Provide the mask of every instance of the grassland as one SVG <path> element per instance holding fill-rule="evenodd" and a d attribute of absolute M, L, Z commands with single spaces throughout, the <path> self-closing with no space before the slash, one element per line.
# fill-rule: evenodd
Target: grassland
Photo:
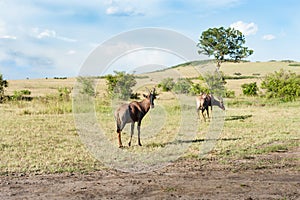
<path fill-rule="evenodd" d="M 72 112 L 72 101 L 63 101 L 52 97 L 57 95 L 58 87 L 73 87 L 75 79 L 69 78 L 64 80 L 56 79 L 22 80 L 9 80 L 9 87 L 6 93 L 11 94 L 16 90 L 29 89 L 35 98 L 31 101 L 14 101 L 0 104 L 0 112 L 2 119 L 0 123 L 0 174 L 39 174 L 65 172 L 89 172 L 104 169 L 104 164 L 92 157 L 78 136 Z M 299 148 L 300 138 L 300 101 L 285 103 L 274 101 L 268 101 L 262 98 L 245 97 L 241 95 L 240 85 L 246 82 L 260 82 L 261 78 L 266 74 L 282 68 L 293 71 L 300 74 L 300 67 L 292 66 L 285 62 L 265 62 L 261 63 L 224 63 L 221 69 L 226 75 L 232 76 L 236 73 L 247 76 L 255 75 L 257 78 L 228 80 L 226 87 L 236 92 L 236 98 L 226 100 L 226 115 L 224 127 L 221 136 L 217 139 L 215 149 L 206 157 L 218 159 L 220 163 L 226 163 L 238 159 L 251 159 L 257 156 L 275 152 L 287 152 L 294 149 Z M 145 118 L 143 125 L 153 130 L 159 130 L 158 134 L 153 138 L 150 132 L 142 129 L 142 136 L 143 149 L 134 146 L 129 151 L 151 151 L 158 148 L 164 148 L 169 145 L 181 145 L 173 143 L 180 121 L 178 117 L 183 109 L 191 113 L 195 113 L 195 108 L 190 105 L 182 106 L 172 93 L 162 93 L 161 98 L 156 101 L 158 108 Z M 105 82 L 101 78 L 97 84 L 98 96 L 96 100 L 96 111 L 98 120 L 107 134 L 112 146 L 117 146 L 111 103 L 105 97 Z M 147 83 L 152 83 L 166 76 L 179 77 L 192 77 L 196 75 L 195 66 L 185 66 L 183 67 L 173 68 L 168 71 L 152 73 L 137 80 L 139 85 Z M 185 158 L 199 159 L 199 151 L 206 139 L 206 135 L 209 129 L 209 123 L 199 123 L 195 116 L 194 121 L 197 126 L 194 139 L 186 141 L 190 144 L 188 151 L 184 153 Z M 125 145 L 128 140 L 129 130 L 127 127 L 123 138 Z M 156 121 L 164 121 L 163 125 L 152 124 Z M 138 90 L 142 92 L 141 86 Z M 134 139 L 133 144 L 137 144 Z"/>

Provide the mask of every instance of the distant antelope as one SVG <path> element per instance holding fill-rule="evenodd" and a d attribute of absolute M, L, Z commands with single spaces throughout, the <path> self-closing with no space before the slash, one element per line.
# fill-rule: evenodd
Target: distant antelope
<path fill-rule="evenodd" d="M 205 94 L 200 94 L 200 96 L 197 96 L 196 99 L 196 106 L 197 110 L 198 118 L 200 118 L 199 111 L 201 110 L 202 115 L 205 123 L 206 119 L 204 115 L 204 111 L 206 110 L 208 118 L 209 118 L 209 105 L 211 108 L 211 112 L 212 110 L 212 106 L 216 105 L 217 106 L 223 110 L 225 110 L 225 109 L 222 98 L 220 98 L 220 101 L 214 98 L 214 96 L 210 94 L 207 94 L 203 93 Z"/>
<path fill-rule="evenodd" d="M 122 144 L 121 137 L 121 133 L 123 129 L 127 123 L 131 123 L 131 133 L 130 140 L 128 144 L 130 146 L 131 146 L 131 142 L 134 131 L 134 126 L 135 122 L 137 122 L 138 138 L 138 145 L 142 147 L 142 145 L 140 141 L 140 132 L 141 122 L 143 118 L 149 110 L 151 105 L 151 108 L 154 108 L 154 99 L 156 99 L 156 97 L 155 88 L 152 90 L 154 91 L 148 90 L 148 95 L 142 95 L 146 98 L 139 102 L 135 101 L 133 101 L 128 104 L 124 104 L 122 105 L 116 110 L 114 115 L 115 117 L 117 128 L 119 147 L 123 147 Z"/>

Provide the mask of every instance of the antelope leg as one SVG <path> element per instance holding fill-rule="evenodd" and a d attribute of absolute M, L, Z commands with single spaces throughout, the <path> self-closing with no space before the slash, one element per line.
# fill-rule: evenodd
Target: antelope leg
<path fill-rule="evenodd" d="M 141 142 L 140 141 L 140 125 L 137 126 L 138 134 L 138 145 L 141 146 L 142 146 Z"/>
<path fill-rule="evenodd" d="M 120 148 L 124 147 L 122 146 L 121 137 L 121 131 L 118 131 L 118 136 L 119 148 Z"/>
<path fill-rule="evenodd" d="M 204 121 L 205 123 L 206 121 L 206 119 L 204 114 L 204 110 L 202 110 L 202 114 Z"/>
<path fill-rule="evenodd" d="M 131 143 L 132 137 L 134 133 L 134 122 L 132 122 L 131 125 L 131 133 L 130 140 L 128 144 L 130 147 L 131 145 Z"/>

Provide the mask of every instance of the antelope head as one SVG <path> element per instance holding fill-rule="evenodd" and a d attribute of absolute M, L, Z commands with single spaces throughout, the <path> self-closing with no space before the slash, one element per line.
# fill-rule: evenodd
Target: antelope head
<path fill-rule="evenodd" d="M 156 89 L 154 86 L 153 90 L 148 90 L 150 89 L 146 88 L 148 92 L 148 95 L 145 95 L 144 93 L 144 97 L 150 100 L 151 109 L 152 108 L 154 108 L 154 99 L 158 98 L 157 97 Z"/>
<path fill-rule="evenodd" d="M 225 110 L 224 101 L 223 103 L 223 98 L 221 97 L 219 97 L 220 102 L 220 106 L 219 107 L 223 110 Z"/>

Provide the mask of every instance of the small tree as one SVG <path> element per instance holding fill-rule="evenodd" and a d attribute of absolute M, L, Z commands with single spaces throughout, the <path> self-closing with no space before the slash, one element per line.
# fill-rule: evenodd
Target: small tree
<path fill-rule="evenodd" d="M 8 83 L 7 80 L 4 80 L 2 74 L 0 74 L 0 103 L 2 103 L 4 99 L 5 95 L 4 97 L 5 88 L 8 87 Z"/>
<path fill-rule="evenodd" d="M 223 27 L 218 28 L 210 28 L 202 33 L 200 37 L 198 45 L 197 45 L 200 49 L 198 52 L 199 54 L 202 53 L 209 56 L 214 56 L 215 60 L 216 58 L 218 68 L 220 68 L 222 62 L 228 60 L 232 60 L 236 62 L 253 54 L 253 50 L 248 49 L 248 47 L 244 47 L 245 41 L 245 36 L 241 32 L 230 27 L 226 29 Z"/>
<path fill-rule="evenodd" d="M 110 75 L 105 76 L 105 78 L 107 82 L 108 89 L 108 93 L 110 96 L 117 97 L 124 100 L 128 100 L 131 97 L 136 96 L 131 92 L 133 92 L 132 87 L 136 85 L 136 81 L 134 75 L 132 74 L 128 74 L 124 72 L 120 72 L 114 71 L 115 75 L 108 74 Z"/>

